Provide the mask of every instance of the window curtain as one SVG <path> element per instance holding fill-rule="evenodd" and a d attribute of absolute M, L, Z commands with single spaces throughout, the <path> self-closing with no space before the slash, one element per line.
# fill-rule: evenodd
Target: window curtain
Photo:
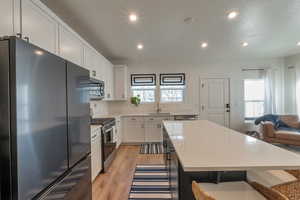
<path fill-rule="evenodd" d="M 264 72 L 265 90 L 265 105 L 264 103 L 265 109 L 265 114 L 273 114 L 277 113 L 276 98 L 276 92 L 275 88 L 276 84 L 276 79 L 275 75 L 274 70 L 270 69 L 265 69 Z"/>
<path fill-rule="evenodd" d="M 297 66 L 296 69 L 296 103 L 297 109 L 297 113 L 300 117 L 300 66 Z"/>

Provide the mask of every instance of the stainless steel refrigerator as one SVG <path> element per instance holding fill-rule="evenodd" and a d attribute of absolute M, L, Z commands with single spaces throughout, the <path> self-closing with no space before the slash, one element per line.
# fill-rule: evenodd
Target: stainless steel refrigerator
<path fill-rule="evenodd" d="M 1 169 L 0 173 L 1 187 L 1 200 L 53 199 L 53 197 L 60 197 L 56 199 L 70 199 L 74 200 L 81 195 L 80 199 L 91 199 L 90 162 L 90 138 L 88 117 L 89 113 L 86 91 L 82 87 L 81 82 L 89 77 L 88 71 L 69 63 L 61 58 L 35 46 L 15 37 L 9 37 L 0 41 L 0 151 Z M 74 195 L 74 187 L 79 184 L 86 185 L 80 195 Z M 76 174 L 77 179 L 73 179 Z"/>

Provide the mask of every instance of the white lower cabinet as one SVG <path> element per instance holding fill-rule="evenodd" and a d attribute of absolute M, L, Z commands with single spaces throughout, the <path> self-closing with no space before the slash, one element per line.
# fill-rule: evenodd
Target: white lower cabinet
<path fill-rule="evenodd" d="M 101 142 L 102 144 L 101 137 L 101 127 L 98 128 L 93 130 L 92 129 L 91 138 L 91 159 L 92 177 L 92 181 L 94 181 L 98 174 L 101 172 L 102 168 L 102 153 Z"/>
<path fill-rule="evenodd" d="M 122 128 L 121 119 L 120 117 L 116 117 L 116 121 L 115 134 L 115 140 L 117 144 L 117 148 L 121 145 L 122 141 Z"/>
<path fill-rule="evenodd" d="M 145 134 L 144 121 L 144 117 L 124 117 L 122 121 L 123 127 L 123 142 L 126 143 L 140 143 L 145 141 Z"/>
<path fill-rule="evenodd" d="M 163 138 L 162 133 L 162 121 L 164 120 L 168 120 L 171 118 L 169 117 L 157 117 L 153 116 L 145 117 L 138 116 L 136 117 L 124 117 L 122 121 L 123 127 L 123 142 L 128 143 L 132 143 L 153 142 L 162 142 Z"/>
<path fill-rule="evenodd" d="M 159 119 L 161 118 L 150 117 L 146 117 L 145 120 L 145 142 L 161 142 L 162 140 L 161 123 L 163 122 Z"/>

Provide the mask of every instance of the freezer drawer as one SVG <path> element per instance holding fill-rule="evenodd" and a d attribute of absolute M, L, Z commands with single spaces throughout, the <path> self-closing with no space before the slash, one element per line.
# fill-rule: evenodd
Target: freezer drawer
<path fill-rule="evenodd" d="M 87 158 L 76 165 L 74 167 L 68 175 L 61 181 L 56 185 L 53 188 L 45 197 L 40 198 L 40 200 L 92 200 L 92 195 L 91 172 L 91 158 L 89 155 Z"/>

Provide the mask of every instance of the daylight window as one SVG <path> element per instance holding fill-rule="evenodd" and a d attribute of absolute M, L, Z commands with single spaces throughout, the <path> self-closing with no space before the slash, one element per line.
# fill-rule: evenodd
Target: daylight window
<path fill-rule="evenodd" d="M 139 96 L 141 100 L 141 103 L 148 103 L 155 102 L 155 94 L 156 86 L 132 86 L 132 96 Z"/>
<path fill-rule="evenodd" d="M 265 94 L 265 83 L 263 79 L 248 79 L 244 80 L 244 91 L 245 111 L 245 119 L 247 120 L 251 120 L 261 116 L 264 114 Z"/>
<path fill-rule="evenodd" d="M 184 96 L 185 86 L 160 86 L 160 102 L 164 103 L 175 102 L 183 102 L 184 100 Z"/>

